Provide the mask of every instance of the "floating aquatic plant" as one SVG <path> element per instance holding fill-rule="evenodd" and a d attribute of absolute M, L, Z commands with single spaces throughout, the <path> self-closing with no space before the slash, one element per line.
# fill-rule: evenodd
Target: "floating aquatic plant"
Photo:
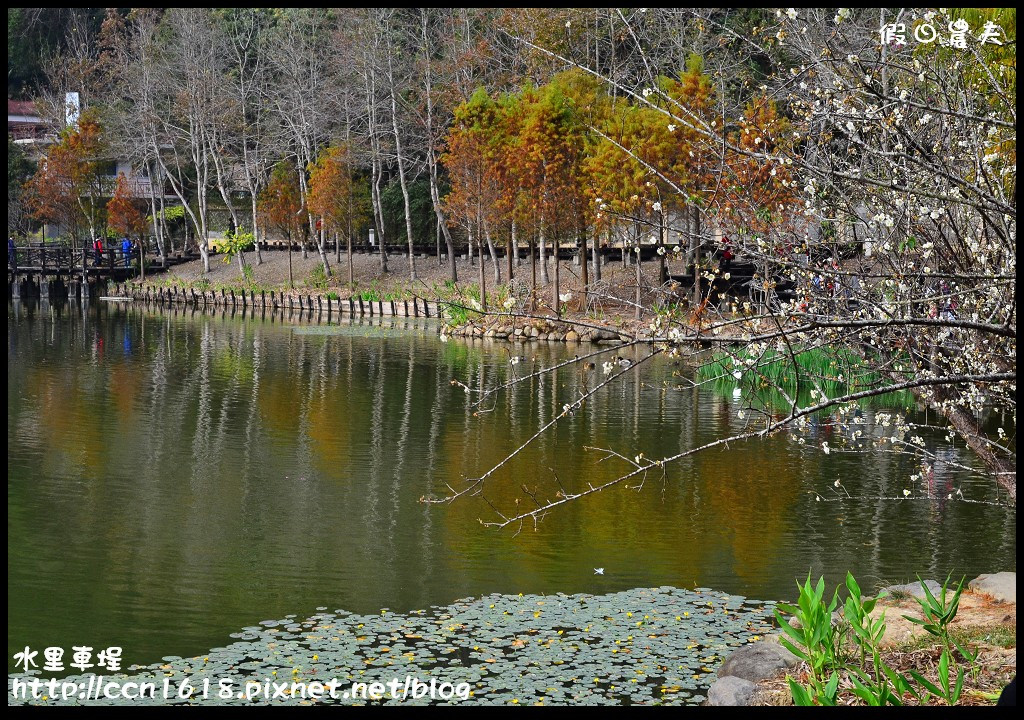
<path fill-rule="evenodd" d="M 158 664 L 129 667 L 128 672 L 108 679 L 162 684 L 167 676 L 174 686 L 187 677 L 196 688 L 208 677 L 213 691 L 184 698 L 125 700 L 62 700 L 30 701 L 23 704 L 295 704 L 366 703 L 362 698 L 325 698 L 314 701 L 300 697 L 248 700 L 241 695 L 247 681 L 310 682 L 337 678 L 343 691 L 353 682 L 370 683 L 411 676 L 420 680 L 470 684 L 472 695 L 463 702 L 489 704 L 697 704 L 703 701 L 718 664 L 730 649 L 770 630 L 773 602 L 756 602 L 707 589 L 687 590 L 663 586 L 604 595 L 494 595 L 458 600 L 449 605 L 401 614 L 386 609 L 372 616 L 322 610 L 300 621 L 294 615 L 245 627 L 232 636 L 237 642 L 195 658 L 165 657 Z M 430 698 L 398 699 L 388 696 L 374 703 L 426 704 Z M 234 691 L 230 698 L 219 697 L 216 689 L 220 680 L 229 680 Z M 64 680 L 86 682 L 87 675 Z M 17 704 L 9 691 L 9 703 Z"/>

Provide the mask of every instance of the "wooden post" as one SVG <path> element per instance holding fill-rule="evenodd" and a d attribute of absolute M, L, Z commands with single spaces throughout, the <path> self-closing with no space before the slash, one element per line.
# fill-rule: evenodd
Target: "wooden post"
<path fill-rule="evenodd" d="M 140 238 L 140 241 L 138 246 L 139 252 L 139 259 L 140 277 L 143 282 L 145 281 L 145 272 L 144 253 L 143 246 L 144 240 Z"/>

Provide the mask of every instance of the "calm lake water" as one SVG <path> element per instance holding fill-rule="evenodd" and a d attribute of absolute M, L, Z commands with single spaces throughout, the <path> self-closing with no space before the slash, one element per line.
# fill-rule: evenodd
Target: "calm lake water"
<path fill-rule="evenodd" d="M 418 501 L 485 471 L 539 429 L 594 380 L 575 365 L 495 395 L 475 417 L 472 397 L 450 381 L 494 384 L 510 374 L 509 349 L 529 356 L 516 370 L 565 359 L 581 349 L 440 341 L 435 326 L 423 321 L 304 323 L 162 311 L 102 301 L 87 308 L 8 305 L 8 659 L 24 646 L 123 646 L 126 663 L 151 663 L 166 655 L 192 656 L 229 641 L 229 634 L 267 618 L 308 614 L 320 605 L 369 614 L 385 608 L 403 612 L 488 593 L 608 593 L 635 587 L 705 587 L 762 599 L 794 597 L 794 578 L 824 573 L 833 585 L 850 569 L 865 587 L 922 576 L 1015 570 L 1016 511 L 1005 507 L 933 500 L 817 502 L 816 494 L 830 498 L 837 478 L 852 496 L 900 495 L 918 470 L 914 459 L 878 452 L 825 454 L 812 445 L 831 438 L 827 429 L 813 429 L 805 446 L 787 434 L 711 451 L 667 468 L 665 478 L 650 476 L 642 490 L 617 488 L 568 505 L 520 533 L 484 528 L 477 519 L 494 519 L 488 503 L 508 511 L 526 486 L 543 498 L 555 496 L 559 482 L 570 490 L 619 476 L 627 466 L 584 445 L 658 458 L 739 431 L 741 398 L 708 388 L 688 389 L 680 367 L 660 358 L 633 370 L 503 468 L 487 483 L 484 496 L 441 506 Z M 994 500 L 990 484 L 965 471 L 937 471 L 931 489 L 942 498 L 959 488 L 969 499 Z M 935 436 L 932 444 L 945 458 L 970 465 L 972 457 Z"/>

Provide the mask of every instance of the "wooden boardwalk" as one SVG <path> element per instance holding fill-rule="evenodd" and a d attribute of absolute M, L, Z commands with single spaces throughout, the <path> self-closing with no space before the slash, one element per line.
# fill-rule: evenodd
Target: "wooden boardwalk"
<path fill-rule="evenodd" d="M 164 258 L 147 257 L 144 272 L 140 267 L 141 255 L 137 249 L 130 258 L 126 258 L 119 248 L 111 248 L 99 253 L 87 248 L 77 249 L 45 244 L 33 244 L 17 247 L 13 257 L 8 256 L 7 285 L 9 298 L 31 297 L 53 299 L 87 296 L 102 292 L 109 282 L 120 283 L 147 275 L 166 271 L 169 267 L 192 260 L 195 256 L 180 253 Z"/>

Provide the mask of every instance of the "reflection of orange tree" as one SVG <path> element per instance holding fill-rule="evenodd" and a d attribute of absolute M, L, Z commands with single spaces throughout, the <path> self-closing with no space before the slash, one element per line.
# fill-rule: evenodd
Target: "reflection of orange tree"
<path fill-rule="evenodd" d="M 118 362 L 110 370 L 107 382 L 107 391 L 116 408 L 118 421 L 125 429 L 131 428 L 136 421 L 137 409 L 136 403 L 143 380 L 143 373 L 138 363 Z"/>
<path fill-rule="evenodd" d="M 493 520 L 495 510 L 535 508 L 530 492 L 542 501 L 553 498 L 560 489 L 549 466 L 558 474 L 559 482 L 571 491 L 614 478 L 620 470 L 611 463 L 599 464 L 600 453 L 571 452 L 573 459 L 560 462 L 557 447 L 541 444 L 533 446 L 489 482 L 482 495 L 445 506 L 443 526 L 446 547 L 499 554 L 507 546 L 508 574 L 516 583 L 531 582 L 551 575 L 553 562 L 557 571 L 570 578 L 590 576 L 593 569 L 578 560 L 591 554 L 612 561 L 632 553 L 641 554 L 645 571 L 683 586 L 720 573 L 722 557 L 709 548 L 731 548 L 735 575 L 753 583 L 764 578 L 765 558 L 779 553 L 794 502 L 800 496 L 800 480 L 767 447 L 734 447 L 729 453 L 703 455 L 692 474 L 669 470 L 664 486 L 659 469 L 652 469 L 641 492 L 622 486 L 593 496 L 583 503 L 570 503 L 544 517 L 542 532 L 532 532 L 532 522 L 527 519 L 522 532 L 491 536 L 479 532 L 478 519 Z M 449 460 L 435 471 L 435 483 L 460 487 L 475 469 L 496 464 L 510 444 L 511 429 L 507 421 L 494 417 L 472 428 L 469 439 L 461 426 L 449 427 L 440 452 Z M 614 444 L 608 428 L 590 434 L 587 442 Z M 694 497 L 706 498 L 710 510 L 693 514 Z M 566 545 L 574 545 L 574 552 L 563 555 Z M 563 559 L 573 566 L 561 567 Z"/>
<path fill-rule="evenodd" d="M 291 386 L 281 383 L 265 383 L 258 389 L 258 402 L 263 423 L 274 437 L 286 438 L 289 443 L 291 438 L 298 430 L 298 425 L 300 417 L 301 400 L 295 393 Z"/>
<path fill-rule="evenodd" d="M 712 508 L 705 516 L 714 519 L 715 527 L 704 528 L 706 532 L 717 534 L 727 527 L 733 554 L 733 570 L 737 576 L 751 583 L 763 578 L 767 558 L 780 557 L 780 549 L 793 505 L 801 493 L 801 476 L 792 466 L 792 461 L 772 443 L 735 444 L 727 451 L 710 453 L 696 458 L 693 479 L 700 487 L 700 494 Z"/>
<path fill-rule="evenodd" d="M 36 365 L 28 372 L 25 379 L 25 389 L 39 399 L 39 426 L 43 446 L 50 448 L 60 448 L 67 461 L 86 468 L 93 477 L 101 477 L 106 459 L 106 445 L 103 441 L 100 429 L 88 421 L 91 415 L 92 395 L 78 383 L 79 374 L 73 373 L 66 376 L 44 366 Z M 47 457 L 60 457 L 60 455 L 47 453 Z"/>
<path fill-rule="evenodd" d="M 347 476 L 351 467 L 349 448 L 352 446 L 351 437 L 353 432 L 363 433 L 360 422 L 353 423 L 354 417 L 349 411 L 351 400 L 348 392 L 333 386 L 324 393 L 313 398 L 309 410 L 309 427 L 308 432 L 319 471 L 324 477 L 336 479 Z"/>

